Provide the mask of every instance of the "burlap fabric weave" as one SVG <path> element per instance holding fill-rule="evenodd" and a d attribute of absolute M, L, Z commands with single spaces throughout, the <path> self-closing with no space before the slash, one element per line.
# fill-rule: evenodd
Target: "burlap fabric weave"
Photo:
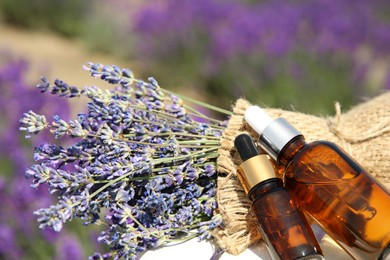
<path fill-rule="evenodd" d="M 360 163 L 365 169 L 388 189 L 390 189 L 390 91 L 357 106 L 345 113 L 341 113 L 341 107 L 336 102 L 336 116 L 327 118 L 323 118 L 301 113 L 269 108 L 264 109 L 274 118 L 284 117 L 302 133 L 308 142 L 316 140 L 327 140 L 336 143 Z M 254 138 L 258 137 L 242 119 L 246 108 L 252 104 L 243 99 L 239 99 L 233 109 L 233 115 L 230 119 L 227 128 L 223 134 L 219 151 L 220 155 L 217 161 L 219 173 L 217 197 L 219 208 L 225 222 L 225 227 L 215 231 L 214 236 L 221 247 L 229 253 L 236 255 L 243 251 L 254 242 L 261 238 L 256 227 L 256 218 L 251 214 L 250 207 L 251 203 L 247 198 L 241 185 L 236 176 L 236 169 L 240 161 L 237 153 L 234 148 L 234 140 L 237 135 L 243 132 L 249 132 Z"/>

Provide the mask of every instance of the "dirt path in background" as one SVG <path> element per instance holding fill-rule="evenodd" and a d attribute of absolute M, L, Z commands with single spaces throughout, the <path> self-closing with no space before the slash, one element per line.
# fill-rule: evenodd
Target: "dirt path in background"
<path fill-rule="evenodd" d="M 90 77 L 88 72 L 82 69 L 82 66 L 88 62 L 94 62 L 106 64 L 115 64 L 122 67 L 130 68 L 136 75 L 140 75 L 139 71 L 144 70 L 140 63 L 126 61 L 107 55 L 94 53 L 90 51 L 80 42 L 63 37 L 53 33 L 48 32 L 32 31 L 18 28 L 0 23 L 0 65 L 4 52 L 9 52 L 18 57 L 26 59 L 30 63 L 30 68 L 26 77 L 33 87 L 39 82 L 40 75 L 46 76 L 52 81 L 57 78 L 59 78 L 72 85 L 80 86 L 93 85 L 104 88 L 108 87 L 107 83 L 101 81 Z M 170 86 L 167 88 L 190 97 L 207 102 L 209 101 L 204 93 L 200 91 L 189 83 L 191 85 L 178 87 Z M 81 101 L 76 104 L 82 106 Z"/>
<path fill-rule="evenodd" d="M 39 76 L 43 75 L 47 76 L 51 79 L 60 78 L 69 83 L 77 86 L 92 85 L 100 85 L 99 80 L 92 79 L 86 71 L 82 69 L 83 65 L 90 61 L 108 64 L 115 64 L 130 68 L 136 71 L 129 63 L 107 55 L 93 53 L 80 43 L 76 41 L 65 38 L 49 32 L 43 32 L 31 31 L 13 27 L 6 25 L 0 23 L 0 55 L 4 55 L 4 53 L 10 52 L 17 57 L 26 59 L 30 65 L 28 80 L 34 83 L 39 82 Z"/>
<path fill-rule="evenodd" d="M 129 62 L 115 57 L 90 51 L 80 42 L 63 37 L 53 33 L 47 32 L 32 31 L 18 28 L 0 23 L 0 55 L 4 53 L 9 51 L 16 56 L 27 60 L 30 64 L 30 70 L 27 78 L 34 84 L 38 82 L 41 75 L 48 76 L 49 79 L 59 78 L 70 84 L 79 86 L 90 85 L 96 85 L 100 87 L 107 87 L 107 84 L 95 79 L 91 78 L 87 72 L 81 67 L 88 62 L 96 62 L 106 64 L 115 64 L 122 67 L 130 68 L 136 75 L 140 75 L 139 70 L 144 69 L 141 64 L 134 61 Z M 177 91 L 192 97 L 201 97 L 199 91 L 192 89 L 190 85 Z M 3 57 L 0 56 L 0 64 Z"/>

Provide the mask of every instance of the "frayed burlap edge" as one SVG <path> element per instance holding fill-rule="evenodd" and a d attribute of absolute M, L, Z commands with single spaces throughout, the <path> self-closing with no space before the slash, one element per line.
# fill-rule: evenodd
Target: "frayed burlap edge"
<path fill-rule="evenodd" d="M 233 160 L 238 159 L 234 154 L 234 139 L 240 133 L 246 131 L 248 127 L 243 122 L 243 116 L 246 109 L 250 104 L 245 100 L 239 99 L 233 109 L 233 114 L 230 119 L 227 127 L 223 134 L 220 147 L 218 151 L 219 155 L 217 162 L 218 167 L 217 170 L 220 174 L 218 181 L 217 201 L 219 206 L 219 210 L 222 214 L 225 225 L 223 229 L 216 230 L 214 236 L 217 240 L 219 245 L 229 253 L 236 255 L 243 251 L 256 240 L 260 239 L 260 235 L 257 231 L 255 223 L 250 223 L 256 220 L 250 216 L 250 210 L 251 203 L 248 199 L 241 185 L 236 177 L 236 170 L 238 162 Z"/>
<path fill-rule="evenodd" d="M 336 103 L 336 116 L 328 118 L 321 118 L 305 114 L 277 109 L 265 109 L 273 118 L 284 117 L 303 134 L 308 142 L 316 140 L 328 140 L 338 144 L 358 161 L 372 175 L 388 188 L 390 187 L 390 92 L 357 106 L 343 115 L 340 104 Z M 220 155 L 217 160 L 219 176 L 218 181 L 217 199 L 219 210 L 223 217 L 225 226 L 214 231 L 214 235 L 220 247 L 231 254 L 236 255 L 242 252 L 261 237 L 258 231 L 255 218 L 250 211 L 251 204 L 236 176 L 236 169 L 240 162 L 234 147 L 234 139 L 239 134 L 245 132 L 257 139 L 258 135 L 244 122 L 243 117 L 245 111 L 251 104 L 243 99 L 238 99 L 233 108 L 233 113 L 223 134 L 220 147 L 218 151 Z"/>

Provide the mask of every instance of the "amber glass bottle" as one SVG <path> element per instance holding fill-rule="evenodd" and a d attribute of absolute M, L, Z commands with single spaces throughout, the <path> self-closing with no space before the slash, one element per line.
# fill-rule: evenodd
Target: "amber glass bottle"
<path fill-rule="evenodd" d="M 276 177 L 274 168 L 268 156 L 264 154 L 260 155 L 250 136 L 245 133 L 236 137 L 235 141 L 235 145 L 243 161 L 238 170 L 238 175 L 248 196 L 253 203 L 252 208 L 258 220 L 259 225 L 259 229 L 268 246 L 271 256 L 275 259 L 323 259 L 320 247 L 304 215 L 292 201 L 288 191 L 283 187 L 283 183 L 281 179 Z"/>
<path fill-rule="evenodd" d="M 342 247 L 353 257 L 357 259 L 384 259 L 389 254 L 390 230 L 390 193 L 366 172 L 363 168 L 338 146 L 330 142 L 324 141 L 318 141 L 311 143 L 306 143 L 303 136 L 285 120 L 281 118 L 273 120 L 265 116 L 263 111 L 257 107 L 252 107 L 246 112 L 245 119 L 260 135 L 260 146 L 269 153 L 279 167 L 284 168 L 284 179 L 285 185 L 291 192 L 296 203 L 336 241 Z"/>

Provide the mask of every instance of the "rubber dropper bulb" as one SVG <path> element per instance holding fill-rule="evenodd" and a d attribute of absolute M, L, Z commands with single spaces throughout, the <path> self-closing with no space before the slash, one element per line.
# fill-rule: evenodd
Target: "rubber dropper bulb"
<path fill-rule="evenodd" d="M 264 130 L 273 120 L 264 110 L 257 106 L 250 106 L 246 111 L 244 117 L 245 121 L 258 133 L 261 134 Z"/>

